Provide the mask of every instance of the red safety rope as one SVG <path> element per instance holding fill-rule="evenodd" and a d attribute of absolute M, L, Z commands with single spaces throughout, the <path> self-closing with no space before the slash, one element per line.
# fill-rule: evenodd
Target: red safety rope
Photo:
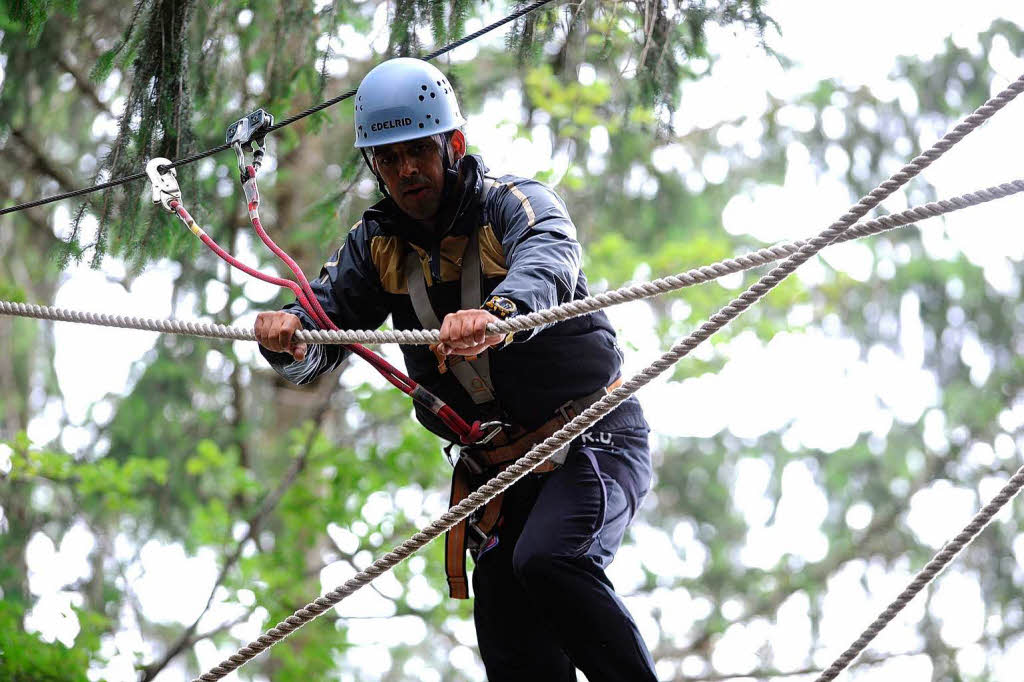
<path fill-rule="evenodd" d="M 259 196 L 256 180 L 256 167 L 247 164 L 243 181 L 250 219 L 256 232 L 265 245 L 286 264 L 299 282 L 273 276 L 254 269 L 240 261 L 222 248 L 204 231 L 198 226 L 179 200 L 171 199 L 167 205 L 205 245 L 228 264 L 260 280 L 286 288 L 292 291 L 300 305 L 320 327 L 335 330 L 339 330 L 323 309 L 302 270 L 294 260 L 272 240 L 263 227 L 258 216 Z M 471 425 L 439 398 L 413 380 L 379 355 L 359 344 L 349 344 L 343 346 L 365 360 L 393 385 L 438 416 L 446 426 L 456 434 L 465 445 L 475 442 L 484 434 L 480 422 L 475 420 Z"/>

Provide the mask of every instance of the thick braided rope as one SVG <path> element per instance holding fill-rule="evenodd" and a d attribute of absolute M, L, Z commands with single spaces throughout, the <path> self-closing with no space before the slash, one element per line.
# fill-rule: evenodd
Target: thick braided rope
<path fill-rule="evenodd" d="M 663 372 L 765 295 L 803 263 L 838 237 L 869 210 L 924 169 L 1024 90 L 1024 75 L 1008 88 L 982 106 L 928 150 L 917 157 L 850 209 L 845 215 L 749 288 L 649 366 L 614 391 L 606 395 L 506 469 L 483 485 L 432 523 L 341 585 L 302 608 L 193 682 L 216 682 L 289 634 L 314 619 L 424 546 L 511 485 Z"/>
<path fill-rule="evenodd" d="M 1024 484 L 1024 466 L 1022 466 L 992 500 L 984 506 L 954 539 L 946 544 L 926 565 L 900 594 L 871 624 L 846 651 L 841 654 L 814 682 L 828 682 L 834 679 L 843 669 L 847 667 L 895 616 L 956 557 L 963 548 L 971 542 L 990 521 L 994 515 L 1018 493 Z"/>
<path fill-rule="evenodd" d="M 607 292 L 564 303 L 554 307 L 487 325 L 488 333 L 505 334 L 522 331 L 592 313 L 611 306 L 653 297 L 694 285 L 706 283 L 723 276 L 755 268 L 792 255 L 808 244 L 804 239 L 765 248 L 743 255 L 654 280 L 627 286 Z M 1024 180 L 1016 180 L 970 193 L 908 209 L 898 213 L 857 223 L 832 242 L 835 244 L 874 235 L 887 230 L 911 225 L 919 220 L 936 217 L 966 208 L 1024 192 Z M 405 344 L 423 343 L 419 339 L 427 333 L 430 337 L 429 343 L 437 343 L 439 332 L 418 330 L 415 334 L 408 331 L 393 331 L 385 332 L 393 342 Z M 320 343 L 341 343 L 348 333 L 370 334 L 374 332 L 361 330 L 307 332 L 309 340 Z"/>
<path fill-rule="evenodd" d="M 667 277 L 622 288 L 571 302 L 504 322 L 489 325 L 490 332 L 506 334 L 591 313 L 610 306 L 643 299 L 710 281 L 722 276 L 758 267 L 791 255 L 808 243 L 802 240 L 774 246 Z M 238 340 L 255 340 L 252 329 L 192 321 L 163 320 L 69 310 L 55 307 L 0 301 L 0 314 L 159 332 Z M 832 243 L 838 243 L 869 236 L 888 230 L 911 225 L 918 220 L 934 217 L 1023 192 L 1024 180 L 1016 180 L 960 196 L 908 209 L 902 212 L 855 224 Z M 296 334 L 298 341 L 329 344 L 350 343 L 373 344 L 396 343 L 415 345 L 437 343 L 439 334 L 436 330 L 326 330 L 322 331 L 301 331 Z"/>
<path fill-rule="evenodd" d="M 5 301 L 0 301 L 0 314 L 68 322 L 84 323 L 93 325 L 214 338 L 241 340 L 255 340 L 253 329 L 248 329 L 195 321 L 165 320 L 71 310 L 55 307 Z"/>

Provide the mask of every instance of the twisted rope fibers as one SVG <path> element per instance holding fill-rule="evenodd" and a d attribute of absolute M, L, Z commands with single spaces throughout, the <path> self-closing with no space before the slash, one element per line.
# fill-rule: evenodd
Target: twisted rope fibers
<path fill-rule="evenodd" d="M 751 269 L 794 254 L 808 242 L 798 241 L 774 246 L 667 277 L 633 285 L 559 305 L 555 307 L 489 325 L 488 332 L 507 334 L 592 313 L 611 306 L 643 299 L 710 281 L 722 276 Z M 0 314 L 113 327 L 232 340 L 255 341 L 253 329 L 195 321 L 164 320 L 70 310 L 54 307 L 4 301 L 0 301 Z M 937 216 L 1024 192 L 1024 180 L 1017 180 L 948 199 L 931 203 L 854 225 L 832 243 L 838 243 L 869 236 L 892 229 L 911 225 L 918 220 Z M 333 344 L 361 343 L 366 344 L 400 343 L 409 345 L 435 343 L 440 339 L 438 330 L 321 330 L 296 332 L 296 339 L 303 342 Z"/>
<path fill-rule="evenodd" d="M 765 248 L 734 258 L 651 281 L 627 286 L 607 292 L 572 301 L 544 310 L 489 324 L 487 328 L 488 333 L 505 335 L 595 312 L 611 306 L 652 297 L 698 284 L 706 283 L 723 276 L 754 268 L 792 255 L 808 244 L 804 239 Z M 931 203 L 854 225 L 832 243 L 839 243 L 869 236 L 891 229 L 910 225 L 919 220 L 938 216 L 1016 194 L 1024 191 L 1024 180 L 1016 180 L 949 199 Z M 436 330 L 375 331 L 371 330 L 345 330 L 341 332 L 323 331 L 308 331 L 299 339 L 308 342 L 335 344 L 343 342 L 347 334 L 360 335 L 352 337 L 364 343 L 391 342 L 405 344 L 437 343 L 440 335 Z"/>
<path fill-rule="evenodd" d="M 1017 495 L 1024 483 L 1024 466 L 1021 466 L 992 500 L 981 510 L 975 516 L 953 540 L 947 543 L 943 547 L 916 576 L 913 580 L 887 608 L 871 624 L 846 651 L 841 654 L 814 682 L 828 682 L 832 680 L 860 654 L 867 645 L 924 587 L 928 585 L 963 548 L 973 540 L 1003 506 Z"/>
<path fill-rule="evenodd" d="M 0 209 L 0 215 L 11 213 L 58 201 L 83 195 L 121 185 L 133 181 L 147 178 L 146 172 L 138 172 L 96 185 Z M 454 49 L 512 21 L 516 20 L 553 1 L 551 0 L 537 0 L 537 1 L 477 31 L 447 45 L 423 57 L 423 61 L 430 61 Z M 351 97 L 357 93 L 356 89 L 352 89 L 340 95 L 307 109 L 268 128 L 267 133 L 273 132 Z M 180 159 L 159 167 L 159 171 L 163 173 L 170 169 L 191 163 L 229 149 L 231 145 L 223 144 L 208 150 Z"/>
<path fill-rule="evenodd" d="M 863 198 L 838 220 L 706 321 L 702 326 L 680 341 L 647 368 L 585 410 L 555 433 L 429 525 L 340 586 L 302 608 L 193 682 L 215 682 L 318 616 L 360 588 L 399 563 L 507 488 L 637 391 L 673 365 L 704 341 L 763 297 L 802 264 L 842 234 L 870 209 L 918 174 L 1024 90 L 1024 74 L 1018 80 L 980 107 L 940 140 Z"/>

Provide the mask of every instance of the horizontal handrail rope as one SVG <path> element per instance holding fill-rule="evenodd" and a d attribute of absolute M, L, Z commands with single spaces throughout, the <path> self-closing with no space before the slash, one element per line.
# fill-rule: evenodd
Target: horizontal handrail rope
<path fill-rule="evenodd" d="M 1024 466 L 1021 466 L 992 500 L 984 506 L 954 539 L 946 544 L 926 565 L 892 603 L 871 623 L 851 646 L 844 651 L 814 682 L 828 682 L 832 680 L 859 655 L 872 639 L 926 586 L 980 533 L 996 513 L 1017 494 L 1024 485 Z"/>
<path fill-rule="evenodd" d="M 529 452 L 416 534 L 335 589 L 305 606 L 192 682 L 215 682 L 329 609 L 424 546 L 510 486 L 648 383 L 671 367 L 700 344 L 763 297 L 802 264 L 837 238 L 868 211 L 918 174 L 1024 90 L 1024 75 L 980 107 L 940 140 L 863 198 L 838 220 L 720 310 L 696 330 L 676 344 L 656 361 L 618 388 L 603 397 Z"/>
<path fill-rule="evenodd" d="M 611 306 L 652 297 L 691 286 L 708 282 L 723 276 L 755 268 L 792 255 L 808 244 L 804 239 L 761 249 L 754 252 L 655 280 L 632 285 L 561 304 L 548 309 L 489 324 L 487 328 L 488 333 L 505 335 L 595 312 Z M 1024 181 L 1020 179 L 949 199 L 933 202 L 897 213 L 856 224 L 832 243 L 836 244 L 873 235 L 895 228 L 908 226 L 919 220 L 938 216 L 1016 194 L 1024 191 Z M 438 343 L 440 334 L 435 330 L 394 330 L 390 331 L 354 330 L 303 332 L 300 341 L 335 344 L 348 334 L 356 334 L 367 343 L 391 342 L 409 344 Z"/>
<path fill-rule="evenodd" d="M 62 200 L 110 188 L 147 177 L 146 172 L 139 172 L 86 188 L 79 189 L 6 208 L 0 209 L 0 215 L 11 213 Z M 473 33 L 446 45 L 423 57 L 423 61 L 429 61 L 508 23 L 518 19 L 553 1 L 554 0 L 537 0 L 537 1 Z M 343 94 L 328 100 L 290 117 L 268 128 L 267 132 L 273 132 L 351 97 L 356 94 L 356 89 L 351 89 Z M 172 162 L 159 168 L 160 172 L 165 172 L 170 169 L 194 162 L 231 148 L 230 144 L 223 144 L 210 149 Z"/>
<path fill-rule="evenodd" d="M 610 306 L 652 297 L 687 287 L 712 281 L 720 277 L 758 267 L 791 255 L 808 243 L 801 239 L 648 282 L 631 285 L 490 325 L 487 329 L 494 333 L 506 334 L 591 313 Z M 253 341 L 255 337 L 251 329 L 195 321 L 163 320 L 69 310 L 55 307 L 0 301 L 0 314 L 131 329 L 214 338 Z M 1024 179 L 1010 182 L 856 224 L 835 240 L 833 244 L 870 236 L 899 227 L 911 226 L 918 220 L 937 216 L 1024 192 Z M 396 343 L 414 345 L 435 343 L 440 339 L 437 330 L 373 330 L 305 331 L 295 333 L 300 342 L 334 344 L 373 344 Z"/>

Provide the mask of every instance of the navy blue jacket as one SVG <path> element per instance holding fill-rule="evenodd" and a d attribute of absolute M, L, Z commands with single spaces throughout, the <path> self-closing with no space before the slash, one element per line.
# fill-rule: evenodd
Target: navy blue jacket
<path fill-rule="evenodd" d="M 467 156 L 460 164 L 461 181 L 453 181 L 454 189 L 439 222 L 450 226 L 439 235 L 406 216 L 389 197 L 369 208 L 310 285 L 327 314 L 341 329 L 378 328 L 390 314 L 394 329 L 421 329 L 407 290 L 404 264 L 410 247 L 420 256 L 430 299 L 439 320 L 460 309 L 461 258 L 471 230 L 479 229 L 480 260 L 483 271 L 483 301 L 493 294 L 513 300 L 521 313 L 535 311 L 589 295 L 575 228 L 561 199 L 543 183 L 515 176 L 502 176 L 484 197 L 484 174 L 487 170 L 479 156 Z M 621 353 L 607 315 L 601 311 L 517 335 L 515 342 L 499 350 L 488 350 L 496 398 L 508 419 L 530 430 L 551 418 L 559 406 L 611 384 L 620 375 Z M 426 345 L 402 346 L 408 374 L 470 421 L 485 418 L 450 371 L 441 375 L 434 355 Z M 289 354 L 260 350 L 277 371 L 295 384 L 303 384 L 338 366 L 346 352 L 337 345 L 312 345 L 303 362 L 295 362 Z M 603 423 L 603 428 L 645 426 L 638 404 L 631 401 L 613 413 L 615 424 Z M 416 404 L 417 419 L 432 432 L 452 440 L 453 434 L 428 410 Z M 317 326 L 296 302 L 283 309 L 298 316 L 307 329 Z"/>

